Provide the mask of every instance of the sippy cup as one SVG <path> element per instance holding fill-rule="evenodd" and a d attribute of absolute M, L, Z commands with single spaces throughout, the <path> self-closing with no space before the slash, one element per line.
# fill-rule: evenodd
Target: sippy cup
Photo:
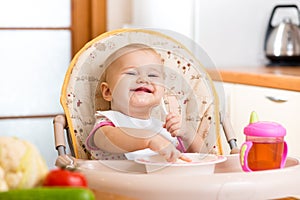
<path fill-rule="evenodd" d="M 244 128 L 244 133 L 246 136 L 246 142 L 243 143 L 240 150 L 240 160 L 243 171 L 257 171 L 262 170 L 283 168 L 285 164 L 287 155 L 287 145 L 284 139 L 286 132 L 285 128 L 279 124 L 274 122 L 255 122 L 250 124 Z"/>

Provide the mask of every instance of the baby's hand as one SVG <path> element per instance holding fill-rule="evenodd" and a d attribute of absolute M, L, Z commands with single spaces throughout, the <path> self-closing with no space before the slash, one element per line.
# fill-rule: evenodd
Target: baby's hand
<path fill-rule="evenodd" d="M 181 154 L 175 147 L 172 143 L 163 137 L 159 135 L 158 135 L 151 139 L 151 140 L 149 144 L 149 148 L 154 151 L 159 153 L 161 155 L 169 162 L 175 162 L 181 155 Z"/>
<path fill-rule="evenodd" d="M 161 155 L 164 156 L 165 159 L 169 162 L 176 162 L 179 157 L 181 157 L 181 155 L 180 151 L 179 151 L 175 148 L 173 144 L 169 143 L 171 144 L 169 145 L 168 146 L 164 148 L 157 152 Z"/>
<path fill-rule="evenodd" d="M 183 136 L 183 132 L 184 133 L 181 128 L 182 128 L 181 118 L 180 116 L 173 113 L 169 113 L 166 117 L 166 122 L 164 126 L 169 133 L 174 137 L 179 136 Z"/>

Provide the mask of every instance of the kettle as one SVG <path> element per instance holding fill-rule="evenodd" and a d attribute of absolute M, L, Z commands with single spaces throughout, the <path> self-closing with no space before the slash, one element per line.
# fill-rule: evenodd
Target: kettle
<path fill-rule="evenodd" d="M 296 62 L 299 66 L 300 62 L 300 15 L 298 7 L 295 5 L 278 5 L 273 8 L 273 10 L 269 20 L 268 27 L 266 32 L 264 48 L 266 56 L 268 59 L 275 63 L 289 63 Z M 280 24 L 276 26 L 272 26 L 272 21 L 276 10 L 280 8 L 288 8 L 286 7 L 296 8 L 298 16 L 298 25 L 293 23 L 289 17 L 285 17 Z"/>

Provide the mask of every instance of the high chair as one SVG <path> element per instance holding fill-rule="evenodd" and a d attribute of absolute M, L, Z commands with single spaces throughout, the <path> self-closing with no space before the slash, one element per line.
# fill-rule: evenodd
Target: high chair
<path fill-rule="evenodd" d="M 242 173 L 237 163 L 239 150 L 236 144 L 236 140 L 228 117 L 219 100 L 219 95 L 205 67 L 213 67 L 211 60 L 191 40 L 184 44 L 179 42 L 174 38 L 183 38 L 170 31 L 167 35 L 161 31 L 138 29 L 121 29 L 102 34 L 84 46 L 74 57 L 66 74 L 61 93 L 61 103 L 66 115 L 60 115 L 54 118 L 55 145 L 60 156 L 66 154 L 66 149 L 70 149 L 70 154 L 83 165 L 91 166 L 96 162 L 91 161 L 91 154 L 87 151 L 84 141 L 94 126 L 95 120 L 94 115 L 97 110 L 105 110 L 109 106 L 102 100 L 98 85 L 101 75 L 104 70 L 103 64 L 106 58 L 117 49 L 131 43 L 140 43 L 152 47 L 162 58 L 165 69 L 165 97 L 161 105 L 153 110 L 152 115 L 163 121 L 165 116 L 164 107 L 180 114 L 185 122 L 188 131 L 200 134 L 203 141 L 203 145 L 192 151 L 220 155 L 224 154 L 221 138 L 221 134 L 225 133 L 232 155 L 228 155 L 228 160 L 221 167 L 216 169 L 216 174 L 209 177 L 205 175 L 196 180 L 190 177 L 190 181 L 181 176 L 170 182 L 165 179 L 164 184 L 172 184 L 164 192 L 156 187 L 157 195 L 145 197 L 145 195 L 138 193 L 146 188 L 148 192 L 150 184 L 154 187 L 155 178 L 144 174 L 143 178 L 144 182 L 135 174 L 128 173 L 112 172 L 113 167 L 102 166 L 98 170 L 105 172 L 104 174 L 96 174 L 96 170 L 92 171 L 93 167 L 88 168 L 86 172 L 91 179 L 91 188 L 95 190 L 99 187 L 104 190 L 110 191 L 115 189 L 117 192 L 145 199 L 165 199 L 171 196 L 175 199 L 197 199 L 202 194 L 207 195 L 213 199 L 217 197 L 232 197 L 232 192 L 236 191 L 244 190 L 249 186 L 251 192 L 254 185 L 244 180 L 257 180 L 247 174 Z M 128 185 L 122 185 L 122 181 L 132 180 L 133 182 L 127 184 L 136 184 L 136 191 L 128 189 Z M 298 160 L 290 159 L 287 165 L 298 167 Z M 130 171 L 128 161 L 118 161 L 117 164 L 126 165 L 126 171 Z M 108 183 L 118 178 L 121 185 L 118 185 L 114 182 Z M 65 144 L 65 134 L 69 143 Z M 289 190 L 282 195 L 291 194 Z M 180 184 L 186 191 L 180 190 Z M 99 177 L 98 182 L 92 177 Z M 258 196 L 269 197 L 270 191 L 266 196 L 262 195 Z M 201 179 L 206 182 L 197 183 Z M 190 188 L 182 185 L 190 184 Z M 240 174 L 235 177 L 231 174 Z M 262 172 L 261 176 L 265 176 Z"/>

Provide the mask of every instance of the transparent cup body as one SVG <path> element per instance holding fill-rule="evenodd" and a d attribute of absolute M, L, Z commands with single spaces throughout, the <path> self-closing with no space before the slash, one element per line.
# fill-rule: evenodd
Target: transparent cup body
<path fill-rule="evenodd" d="M 248 167 L 253 171 L 272 169 L 277 169 L 281 167 L 282 157 L 283 159 L 284 145 L 284 137 L 264 137 L 246 136 L 246 141 L 248 141 L 252 142 L 252 146 L 250 150 L 249 151 L 247 160 L 248 162 Z"/>

